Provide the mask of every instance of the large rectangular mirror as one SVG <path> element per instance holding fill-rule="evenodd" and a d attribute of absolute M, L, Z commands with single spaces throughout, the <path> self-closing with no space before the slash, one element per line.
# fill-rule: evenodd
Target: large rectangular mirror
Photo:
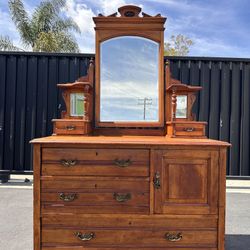
<path fill-rule="evenodd" d="M 153 41 L 145 38 L 133 36 L 124 36 L 106 40 L 100 44 L 100 122 L 118 123 L 135 122 L 143 123 L 146 122 L 159 122 L 159 43 Z"/>

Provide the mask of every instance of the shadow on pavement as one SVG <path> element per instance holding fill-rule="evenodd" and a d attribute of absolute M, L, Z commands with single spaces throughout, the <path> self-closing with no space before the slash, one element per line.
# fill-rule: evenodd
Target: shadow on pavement
<path fill-rule="evenodd" d="M 225 249 L 228 250 L 250 250 L 250 235 L 226 235 L 226 245 Z"/>

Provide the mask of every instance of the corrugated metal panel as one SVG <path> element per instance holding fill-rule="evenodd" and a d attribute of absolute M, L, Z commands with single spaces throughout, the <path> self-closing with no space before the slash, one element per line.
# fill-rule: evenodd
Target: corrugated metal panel
<path fill-rule="evenodd" d="M 28 142 L 33 138 L 40 137 L 52 134 L 52 126 L 51 119 L 60 117 L 60 113 L 64 106 L 64 102 L 55 84 L 59 83 L 72 82 L 80 76 L 86 74 L 88 62 L 92 55 L 76 54 L 72 55 L 66 54 L 26 53 L 12 52 L 8 53 L 4 52 L 0 54 L 0 169 L 10 170 L 14 172 L 32 171 L 32 161 L 31 146 Z"/>
<path fill-rule="evenodd" d="M 169 57 L 172 76 L 184 82 L 190 79 L 190 85 L 200 85 L 204 88 L 199 95 L 196 105 L 194 108 L 199 120 L 208 122 L 207 135 L 209 138 L 223 140 L 232 143 L 232 147 L 228 153 L 228 157 L 227 174 L 234 176 L 250 176 L 250 88 L 250 59 L 225 58 L 183 57 Z M 190 67 L 187 68 L 188 62 Z"/>
<path fill-rule="evenodd" d="M 29 142 L 32 138 L 50 135 L 52 131 L 51 119 L 59 117 L 64 105 L 61 94 L 56 87 L 56 83 L 72 82 L 80 76 L 86 74 L 89 60 L 94 54 L 71 54 L 11 52 L 0 52 L 0 168 L 20 172 L 32 170 L 32 161 L 31 146 Z M 186 57 L 169 57 L 172 77 L 192 85 L 203 85 L 203 90 L 198 96 L 194 109 L 198 120 L 208 121 L 207 135 L 211 138 L 232 142 L 233 146 L 228 152 L 229 162 L 227 168 L 227 175 L 250 176 L 250 59 L 224 58 Z"/>

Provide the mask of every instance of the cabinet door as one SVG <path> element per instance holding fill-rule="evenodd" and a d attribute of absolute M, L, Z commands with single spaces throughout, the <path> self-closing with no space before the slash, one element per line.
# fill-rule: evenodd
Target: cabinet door
<path fill-rule="evenodd" d="M 219 166 L 218 151 L 202 150 L 195 149 L 193 150 L 179 150 L 160 150 L 156 151 L 154 161 L 154 168 L 155 174 L 154 178 L 155 202 L 155 213 L 178 214 L 217 214 L 218 194 L 218 180 Z"/>

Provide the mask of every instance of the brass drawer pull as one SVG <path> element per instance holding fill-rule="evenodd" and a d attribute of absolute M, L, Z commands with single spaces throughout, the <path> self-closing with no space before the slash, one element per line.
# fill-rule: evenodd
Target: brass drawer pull
<path fill-rule="evenodd" d="M 115 159 L 114 162 L 118 167 L 124 168 L 129 166 L 133 163 L 132 162 L 130 159 L 124 160 L 125 159 L 118 160 L 120 159 Z"/>
<path fill-rule="evenodd" d="M 183 238 L 182 233 L 173 234 L 169 233 L 167 233 L 166 232 L 165 237 L 168 241 L 174 242 L 179 241 Z"/>
<path fill-rule="evenodd" d="M 67 160 L 63 159 L 62 158 L 61 163 L 64 167 L 68 167 L 75 166 L 77 162 L 76 160 Z"/>
<path fill-rule="evenodd" d="M 70 125 L 65 127 L 67 128 L 66 129 L 70 131 L 77 129 L 76 128 L 76 126 Z"/>
<path fill-rule="evenodd" d="M 158 189 L 161 187 L 160 180 L 160 173 L 157 171 L 155 174 L 154 181 L 153 179 L 154 186 L 157 190 Z"/>
<path fill-rule="evenodd" d="M 92 240 L 95 236 L 95 233 L 93 232 L 89 233 L 85 233 L 83 234 L 80 232 L 75 232 L 74 234 L 79 240 L 84 241 L 88 241 Z"/>
<path fill-rule="evenodd" d="M 76 193 L 70 194 L 60 193 L 59 196 L 61 200 L 68 202 L 70 202 L 76 199 L 77 198 L 77 194 Z"/>
<path fill-rule="evenodd" d="M 183 131 L 187 132 L 191 132 L 195 131 L 195 128 L 193 127 L 185 127 L 187 128 L 183 128 Z"/>
<path fill-rule="evenodd" d="M 129 193 L 123 194 L 118 193 L 114 193 L 113 196 L 116 201 L 121 202 L 125 202 L 131 199 L 132 197 L 133 196 Z"/>

